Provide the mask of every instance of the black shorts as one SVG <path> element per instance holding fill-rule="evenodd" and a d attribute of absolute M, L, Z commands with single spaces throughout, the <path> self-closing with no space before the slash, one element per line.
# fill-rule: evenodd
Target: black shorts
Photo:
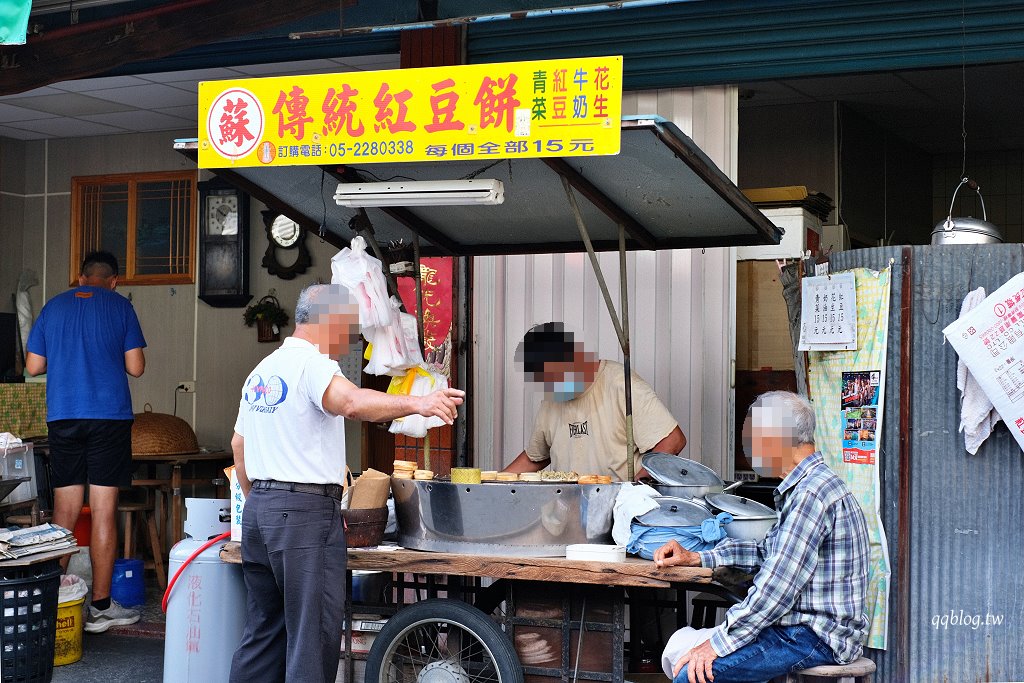
<path fill-rule="evenodd" d="M 48 422 L 48 436 L 53 488 L 87 484 L 120 487 L 130 485 L 135 466 L 132 460 L 131 428 L 134 420 L 70 419 Z"/>

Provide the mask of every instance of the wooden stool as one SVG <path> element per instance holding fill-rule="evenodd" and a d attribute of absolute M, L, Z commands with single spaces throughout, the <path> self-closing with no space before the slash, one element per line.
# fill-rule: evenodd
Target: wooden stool
<path fill-rule="evenodd" d="M 822 683 L 826 682 L 851 683 L 873 683 L 876 666 L 874 662 L 861 656 L 853 662 L 843 665 L 822 665 L 791 674 L 787 678 L 787 683 Z"/>
<path fill-rule="evenodd" d="M 35 526 L 52 521 L 52 514 L 48 511 L 41 511 L 37 513 L 8 515 L 5 519 L 5 524 L 19 526 L 25 528 Z"/>
<path fill-rule="evenodd" d="M 708 593 L 700 593 L 691 600 L 692 608 L 690 626 L 695 629 L 708 628 L 714 628 L 717 624 L 717 613 L 719 608 L 728 609 L 733 603 L 718 596 Z"/>
<path fill-rule="evenodd" d="M 5 525 L 13 525 L 23 527 L 29 527 L 52 521 L 52 512 L 40 509 L 38 498 L 17 503 L 10 504 L 4 504 L 4 521 Z M 10 514 L 10 512 L 17 510 L 19 511 L 28 509 L 28 513 Z"/>
<path fill-rule="evenodd" d="M 154 569 L 160 588 L 165 589 L 167 584 L 166 571 L 164 567 L 162 546 L 157 529 L 155 504 L 147 501 L 143 502 L 119 501 L 117 510 L 124 515 L 124 558 L 134 558 L 136 549 L 136 532 L 141 533 L 144 539 L 148 539 L 150 550 L 153 556 L 153 560 L 144 562 L 144 567 L 148 569 Z"/>

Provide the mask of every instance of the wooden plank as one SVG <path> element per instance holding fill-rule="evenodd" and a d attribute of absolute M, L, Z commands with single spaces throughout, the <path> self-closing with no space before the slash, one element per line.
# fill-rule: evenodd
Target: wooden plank
<path fill-rule="evenodd" d="M 26 45 L 0 47 L 1 95 L 23 92 L 55 82 L 89 77 L 128 63 L 156 59 L 195 46 L 245 35 L 309 16 L 338 9 L 338 2 L 326 0 L 292 0 L 288 2 L 273 0 L 255 0 L 245 3 L 229 3 L 212 0 L 185 0 L 101 20 L 48 31 L 40 36 L 29 36 Z"/>
<path fill-rule="evenodd" d="M 25 567 L 42 563 L 47 561 L 60 559 L 64 557 L 73 555 L 79 552 L 79 547 L 72 547 L 64 549 L 57 550 L 25 556 L 17 559 L 6 560 L 0 561 L 0 568 L 17 567 Z"/>
<path fill-rule="evenodd" d="M 712 583 L 712 570 L 704 568 L 678 567 L 659 569 L 650 561 L 633 558 L 621 563 L 610 563 L 567 560 L 563 558 L 537 558 L 478 556 L 449 553 L 435 553 L 407 550 L 385 551 L 350 549 L 348 553 L 348 569 L 353 570 L 367 570 L 444 575 L 474 576 L 523 580 L 602 585 L 667 588 L 674 583 Z M 240 544 L 227 542 L 220 552 L 221 560 L 231 563 L 241 563 Z"/>

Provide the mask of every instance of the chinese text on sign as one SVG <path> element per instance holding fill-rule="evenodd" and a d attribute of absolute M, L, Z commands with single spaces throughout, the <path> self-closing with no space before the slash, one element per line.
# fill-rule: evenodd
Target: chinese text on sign
<path fill-rule="evenodd" d="M 606 155 L 619 153 L 623 62 L 621 56 L 506 63 L 204 82 L 199 84 L 199 168 L 265 166 Z"/>

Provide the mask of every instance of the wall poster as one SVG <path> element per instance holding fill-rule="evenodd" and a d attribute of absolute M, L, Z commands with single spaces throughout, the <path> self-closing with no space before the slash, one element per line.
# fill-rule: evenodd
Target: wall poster
<path fill-rule="evenodd" d="M 874 465 L 876 461 L 880 395 L 880 369 L 870 371 L 842 372 L 841 408 L 842 412 L 842 458 L 844 463 Z"/>

